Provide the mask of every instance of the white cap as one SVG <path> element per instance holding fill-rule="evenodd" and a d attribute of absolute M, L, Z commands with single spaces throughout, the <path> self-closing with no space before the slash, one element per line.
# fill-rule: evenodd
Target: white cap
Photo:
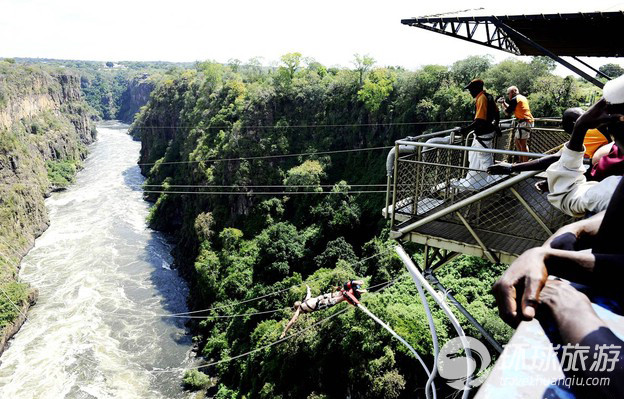
<path fill-rule="evenodd" d="M 623 75 L 615 79 L 608 81 L 605 85 L 603 89 L 603 96 L 608 103 L 613 104 L 620 104 L 624 103 L 624 75 Z"/>

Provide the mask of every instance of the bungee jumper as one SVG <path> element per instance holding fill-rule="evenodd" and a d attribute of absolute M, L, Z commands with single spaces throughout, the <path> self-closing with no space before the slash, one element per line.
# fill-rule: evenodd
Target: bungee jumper
<path fill-rule="evenodd" d="M 337 288 L 337 292 L 327 293 L 312 298 L 310 286 L 306 285 L 307 289 L 307 293 L 304 300 L 295 302 L 294 307 L 295 312 L 293 316 L 286 326 L 279 339 L 284 338 L 287 332 L 297 320 L 301 313 L 311 313 L 315 311 L 325 309 L 333 306 L 341 302 L 346 301 L 353 305 L 357 305 L 362 294 L 368 292 L 360 287 L 365 283 L 360 280 L 350 280 L 344 284 L 342 288 Z"/>

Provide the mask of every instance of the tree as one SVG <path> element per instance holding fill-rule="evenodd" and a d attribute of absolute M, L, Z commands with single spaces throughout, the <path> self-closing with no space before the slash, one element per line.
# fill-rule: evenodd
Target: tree
<path fill-rule="evenodd" d="M 114 63 L 109 61 L 110 62 L 106 62 L 106 66 L 109 68 L 110 68 L 114 67 Z"/>
<path fill-rule="evenodd" d="M 486 90 L 495 96 L 504 95 L 508 87 L 514 85 L 518 87 L 521 94 L 527 96 L 534 91 L 534 86 L 539 77 L 549 75 L 553 67 L 553 63 L 544 57 L 534 57 L 530 63 L 511 59 L 505 60 L 489 69 L 483 78 L 486 84 Z"/>
<path fill-rule="evenodd" d="M 304 255 L 306 238 L 297 231 L 296 227 L 289 223 L 280 222 L 270 226 L 259 234 L 256 239 L 258 250 L 258 261 L 254 267 L 254 271 L 255 281 L 259 281 L 271 283 L 278 281 L 289 275 L 290 271 L 290 267 L 300 260 Z"/>
<path fill-rule="evenodd" d="M 232 70 L 234 72 L 238 72 L 242 63 L 239 59 L 233 58 L 228 60 L 228 65 Z"/>
<path fill-rule="evenodd" d="M 325 177 L 323 166 L 318 160 L 306 160 L 300 165 L 292 168 L 287 172 L 287 176 L 284 180 L 284 185 L 288 186 L 288 191 L 301 191 L 305 192 L 310 191 L 314 191 L 318 192 L 323 190 L 320 186 L 321 178 Z"/>
<path fill-rule="evenodd" d="M 624 68 L 621 66 L 617 64 L 612 63 L 608 63 L 599 67 L 598 70 L 611 78 L 616 78 L 624 74 Z M 596 77 L 601 77 L 598 73 Z"/>
<path fill-rule="evenodd" d="M 358 100 L 363 101 L 368 111 L 375 112 L 379 110 L 383 101 L 388 97 L 393 90 L 395 81 L 396 81 L 395 75 L 386 69 L 376 69 L 371 72 L 361 88 L 358 92 Z"/>
<path fill-rule="evenodd" d="M 356 53 L 354 55 L 354 59 L 353 63 L 355 67 L 355 71 L 357 71 L 359 76 L 359 81 L 360 87 L 363 82 L 364 74 L 370 70 L 375 63 L 375 59 L 367 55 L 360 55 Z"/>
<path fill-rule="evenodd" d="M 287 73 L 291 80 L 294 77 L 295 73 L 300 67 L 302 59 L 302 54 L 298 52 L 294 52 L 292 53 L 288 53 L 282 56 L 281 61 L 285 66 Z"/>
<path fill-rule="evenodd" d="M 349 263 L 355 263 L 357 259 L 352 247 L 343 237 L 339 237 L 338 239 L 328 242 L 327 246 L 324 252 L 313 259 L 319 268 L 327 268 L 331 269 L 335 267 L 337 263 L 341 259 Z"/>
<path fill-rule="evenodd" d="M 451 75 L 454 81 L 458 84 L 464 86 L 473 79 L 480 77 L 492 66 L 492 57 L 488 55 L 486 56 L 471 56 L 465 59 L 455 62 L 450 69 Z"/>

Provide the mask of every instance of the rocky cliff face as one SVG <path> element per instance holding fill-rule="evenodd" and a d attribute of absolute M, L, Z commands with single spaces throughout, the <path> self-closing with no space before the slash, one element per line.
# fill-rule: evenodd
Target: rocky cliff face
<path fill-rule="evenodd" d="M 87 145 L 95 141 L 95 129 L 89 107 L 82 98 L 79 77 L 59 71 L 0 62 L 0 286 L 20 308 L 33 301 L 34 296 L 26 286 L 17 282 L 17 266 L 21 258 L 48 225 L 48 217 L 43 200 L 51 190 L 61 187 L 63 182 L 69 181 L 87 153 Z M 0 295 L 0 335 L 3 341 L 7 340 L 6 331 L 16 331 L 18 312 L 4 295 Z"/>
<path fill-rule="evenodd" d="M 126 123 L 132 123 L 136 114 L 137 114 L 142 106 L 146 105 L 154 88 L 154 83 L 149 78 L 147 74 L 145 74 L 139 77 L 136 77 L 130 80 L 126 89 L 122 95 L 120 108 L 117 115 L 118 119 Z"/>

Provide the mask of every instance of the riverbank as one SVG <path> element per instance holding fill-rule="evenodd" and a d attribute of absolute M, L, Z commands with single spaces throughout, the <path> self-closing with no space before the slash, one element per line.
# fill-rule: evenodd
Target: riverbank
<path fill-rule="evenodd" d="M 49 223 L 44 201 L 52 190 L 68 186 L 87 153 L 87 146 L 95 140 L 95 130 L 92 111 L 82 97 L 80 78 L 70 72 L 47 67 L 32 67 L 1 60 L 0 65 L 0 156 L 0 338 L 0 352 L 6 347 L 6 343 L 23 323 L 23 316 L 37 295 L 27 285 L 18 281 L 19 266 L 23 256 L 33 247 L 35 238 L 41 235 Z"/>
<path fill-rule="evenodd" d="M 37 239 L 35 247 L 24 257 L 20 278 L 40 291 L 38 302 L 28 315 L 28 321 L 14 338 L 2 357 L 0 368 L 0 397 L 65 397 L 184 398 L 189 395 L 182 389 L 179 372 L 153 372 L 164 369 L 178 369 L 190 364 L 191 339 L 184 325 L 187 319 L 168 315 L 186 312 L 187 286 L 176 270 L 171 269 L 171 247 L 166 236 L 147 228 L 146 221 L 150 206 L 143 198 L 143 178 L 136 163 L 140 145 L 126 134 L 127 125 L 110 121 L 98 125 L 98 138 L 75 181 L 67 190 L 52 195 L 46 202 L 50 217 L 50 227 Z"/>

